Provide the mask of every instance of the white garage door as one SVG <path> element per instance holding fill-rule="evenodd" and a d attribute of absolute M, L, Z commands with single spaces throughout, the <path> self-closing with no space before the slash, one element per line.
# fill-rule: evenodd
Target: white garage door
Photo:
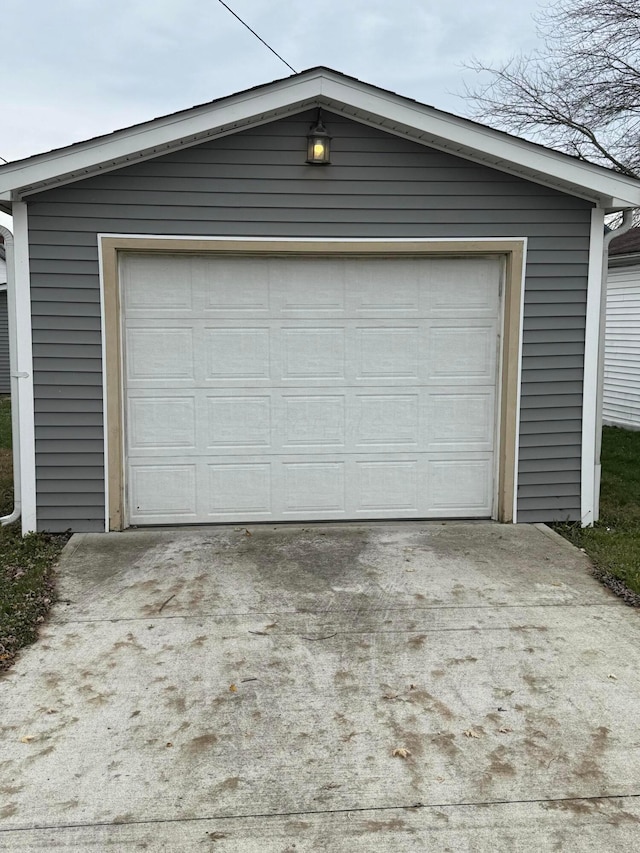
<path fill-rule="evenodd" d="M 490 517 L 493 510 L 500 259 L 241 257 L 133 254 L 124 257 L 121 274 L 124 333 L 126 492 L 129 523 L 140 524 L 319 519 Z"/>

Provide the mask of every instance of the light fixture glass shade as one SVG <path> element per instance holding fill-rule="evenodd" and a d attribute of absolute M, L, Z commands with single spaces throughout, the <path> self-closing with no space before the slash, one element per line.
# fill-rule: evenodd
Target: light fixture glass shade
<path fill-rule="evenodd" d="M 307 137 L 308 142 L 307 153 L 307 162 L 311 164 L 321 165 L 330 163 L 330 146 L 331 138 L 325 128 L 319 115 L 316 124 L 313 125 Z"/>

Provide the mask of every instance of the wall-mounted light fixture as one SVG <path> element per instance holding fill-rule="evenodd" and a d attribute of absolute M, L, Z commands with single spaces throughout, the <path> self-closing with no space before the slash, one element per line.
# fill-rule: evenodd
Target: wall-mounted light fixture
<path fill-rule="evenodd" d="M 319 108 L 316 122 L 312 125 L 309 133 L 307 137 L 308 142 L 307 151 L 307 163 L 317 165 L 330 164 L 330 147 L 331 137 L 327 132 L 322 121 L 321 111 Z"/>

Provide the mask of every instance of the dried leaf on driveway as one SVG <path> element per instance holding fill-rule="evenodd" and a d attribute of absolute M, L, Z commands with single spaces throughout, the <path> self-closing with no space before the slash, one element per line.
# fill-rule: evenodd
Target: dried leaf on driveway
<path fill-rule="evenodd" d="M 508 733 L 512 732 L 513 730 L 512 728 L 505 726 L 504 726 L 499 729 L 499 733 L 505 734 Z"/>
<path fill-rule="evenodd" d="M 20 742 L 26 744 L 31 742 L 35 739 L 36 735 L 26 735 L 20 739 Z"/>
<path fill-rule="evenodd" d="M 235 693 L 237 692 L 237 687 L 235 684 L 231 684 L 229 687 L 230 692 Z"/>
<path fill-rule="evenodd" d="M 405 747 L 398 747 L 393 750 L 392 755 L 394 757 L 399 757 L 405 759 L 409 758 L 411 756 L 411 752 Z"/>
<path fill-rule="evenodd" d="M 464 735 L 469 738 L 474 738 L 479 739 L 482 735 L 473 729 L 468 729 L 463 732 Z"/>

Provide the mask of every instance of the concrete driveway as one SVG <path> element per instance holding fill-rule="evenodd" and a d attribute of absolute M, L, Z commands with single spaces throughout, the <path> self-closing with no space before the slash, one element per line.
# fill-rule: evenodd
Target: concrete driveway
<path fill-rule="evenodd" d="M 301 851 L 599 851 L 636 849 L 640 831 L 640 614 L 622 604 L 589 576 L 587 559 L 545 527 L 457 523 L 400 523 L 396 524 L 202 528 L 133 531 L 117 535 L 78 535 L 68 545 L 60 565 L 61 601 L 41 638 L 0 682 L 0 849 L 15 851 L 71 850 L 272 852 Z"/>

